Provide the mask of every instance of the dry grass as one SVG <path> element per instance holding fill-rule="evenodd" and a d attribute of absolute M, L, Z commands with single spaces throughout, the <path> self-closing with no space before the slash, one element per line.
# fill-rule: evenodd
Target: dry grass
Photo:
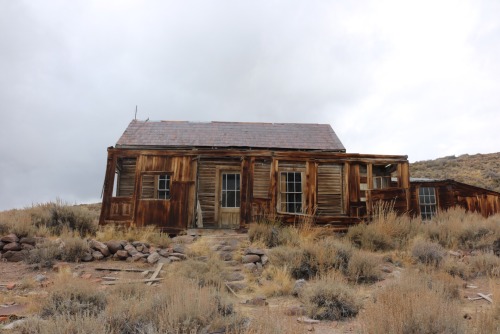
<path fill-rule="evenodd" d="M 428 265 L 434 265 L 436 268 L 440 265 L 445 255 L 445 251 L 442 246 L 437 243 L 424 240 L 420 238 L 416 238 L 413 243 L 411 250 L 411 253 L 414 258 L 421 263 Z"/>
<path fill-rule="evenodd" d="M 267 297 L 282 296 L 291 295 L 294 287 L 294 283 L 291 276 L 290 272 L 287 267 L 278 267 L 271 265 L 266 268 L 262 274 L 262 277 L 266 280 L 262 281 L 259 290 Z"/>
<path fill-rule="evenodd" d="M 360 318 L 364 333 L 376 334 L 395 333 L 465 333 L 465 324 L 459 309 L 459 304 L 457 300 L 450 297 L 450 293 L 445 290 L 445 285 L 439 280 L 429 276 L 408 274 L 403 277 L 401 281 L 386 287 L 374 296 L 373 300 L 365 306 L 365 311 Z"/>
<path fill-rule="evenodd" d="M 346 273 L 349 279 L 354 282 L 359 283 L 372 283 L 377 281 L 381 279 L 381 272 L 379 266 L 381 263 L 381 258 L 375 254 L 366 251 L 356 250 L 352 255 L 348 263 Z"/>
<path fill-rule="evenodd" d="M 104 226 L 100 226 L 96 233 L 96 239 L 103 242 L 113 240 L 126 240 L 130 242 L 135 241 L 142 241 L 151 243 L 159 247 L 168 247 L 172 242 L 171 238 L 167 234 L 160 231 L 155 226 L 151 225 L 143 227 L 129 226 L 130 227 L 111 225 L 106 225 Z"/>
<path fill-rule="evenodd" d="M 327 320 L 341 320 L 356 316 L 361 308 L 361 304 L 353 289 L 346 284 L 341 274 L 334 271 L 320 277 L 306 286 L 299 293 L 300 298 L 305 305 L 308 314 L 312 319 Z"/>
<path fill-rule="evenodd" d="M 492 297 L 493 303 L 490 308 L 483 311 L 478 311 L 472 316 L 472 321 L 469 325 L 469 331 L 472 333 L 481 334 L 500 333 L 500 282 L 494 280 L 490 280 L 490 292 L 492 293 Z"/>

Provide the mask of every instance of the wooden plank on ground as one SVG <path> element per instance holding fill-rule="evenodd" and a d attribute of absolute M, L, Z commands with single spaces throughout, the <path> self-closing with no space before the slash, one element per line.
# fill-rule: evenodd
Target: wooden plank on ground
<path fill-rule="evenodd" d="M 100 267 L 96 267 L 95 270 L 100 271 L 118 271 L 135 272 L 140 272 L 149 271 L 147 270 L 136 268 L 116 268 Z"/>
<path fill-rule="evenodd" d="M 143 279 L 137 280 L 119 281 L 105 281 L 100 284 L 105 285 L 125 284 L 144 283 L 152 282 L 156 282 L 164 279 L 162 278 L 156 278 L 154 279 Z"/>
<path fill-rule="evenodd" d="M 155 279 L 157 277 L 163 266 L 163 263 L 159 263 L 156 269 L 150 278 L 151 279 Z M 149 282 L 148 281 L 147 285 L 150 286 L 152 285 L 153 281 Z"/>
<path fill-rule="evenodd" d="M 491 303 L 493 303 L 493 300 L 488 296 L 491 296 L 491 294 L 486 295 L 481 293 L 477 293 L 479 296 L 488 301 Z"/>

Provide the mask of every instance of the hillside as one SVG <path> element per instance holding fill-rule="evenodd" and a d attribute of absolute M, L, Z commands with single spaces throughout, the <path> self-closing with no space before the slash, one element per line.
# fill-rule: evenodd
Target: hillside
<path fill-rule="evenodd" d="M 420 161 L 410 164 L 410 173 L 411 177 L 419 177 L 441 179 L 453 179 L 457 181 L 473 185 L 500 192 L 500 152 L 498 153 L 469 155 L 467 154 L 456 157 L 452 156 L 445 157 L 432 160 Z"/>

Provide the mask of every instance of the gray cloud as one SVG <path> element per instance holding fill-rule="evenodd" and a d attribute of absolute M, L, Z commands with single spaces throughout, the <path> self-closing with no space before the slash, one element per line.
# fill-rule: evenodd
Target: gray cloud
<path fill-rule="evenodd" d="M 0 210 L 62 198 L 70 202 L 97 201 L 102 187 L 107 147 L 114 144 L 134 115 L 135 104 L 139 106 L 139 118 L 204 121 L 214 120 L 241 121 L 330 123 L 350 152 L 393 154 L 408 154 L 411 161 L 455 154 L 499 151 L 496 126 L 500 123 L 498 92 L 499 85 L 500 27 L 495 15 L 499 9 L 496 1 L 466 1 L 457 5 L 452 0 L 437 4 L 431 1 L 365 1 L 353 3 L 349 1 L 238 1 L 44 1 L 0 1 Z"/>

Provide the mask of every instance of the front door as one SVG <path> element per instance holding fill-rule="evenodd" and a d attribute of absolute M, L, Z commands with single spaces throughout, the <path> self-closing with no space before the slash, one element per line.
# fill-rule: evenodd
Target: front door
<path fill-rule="evenodd" d="M 240 218 L 240 173 L 233 171 L 221 171 L 219 177 L 218 210 L 218 224 L 219 228 L 239 228 Z"/>

